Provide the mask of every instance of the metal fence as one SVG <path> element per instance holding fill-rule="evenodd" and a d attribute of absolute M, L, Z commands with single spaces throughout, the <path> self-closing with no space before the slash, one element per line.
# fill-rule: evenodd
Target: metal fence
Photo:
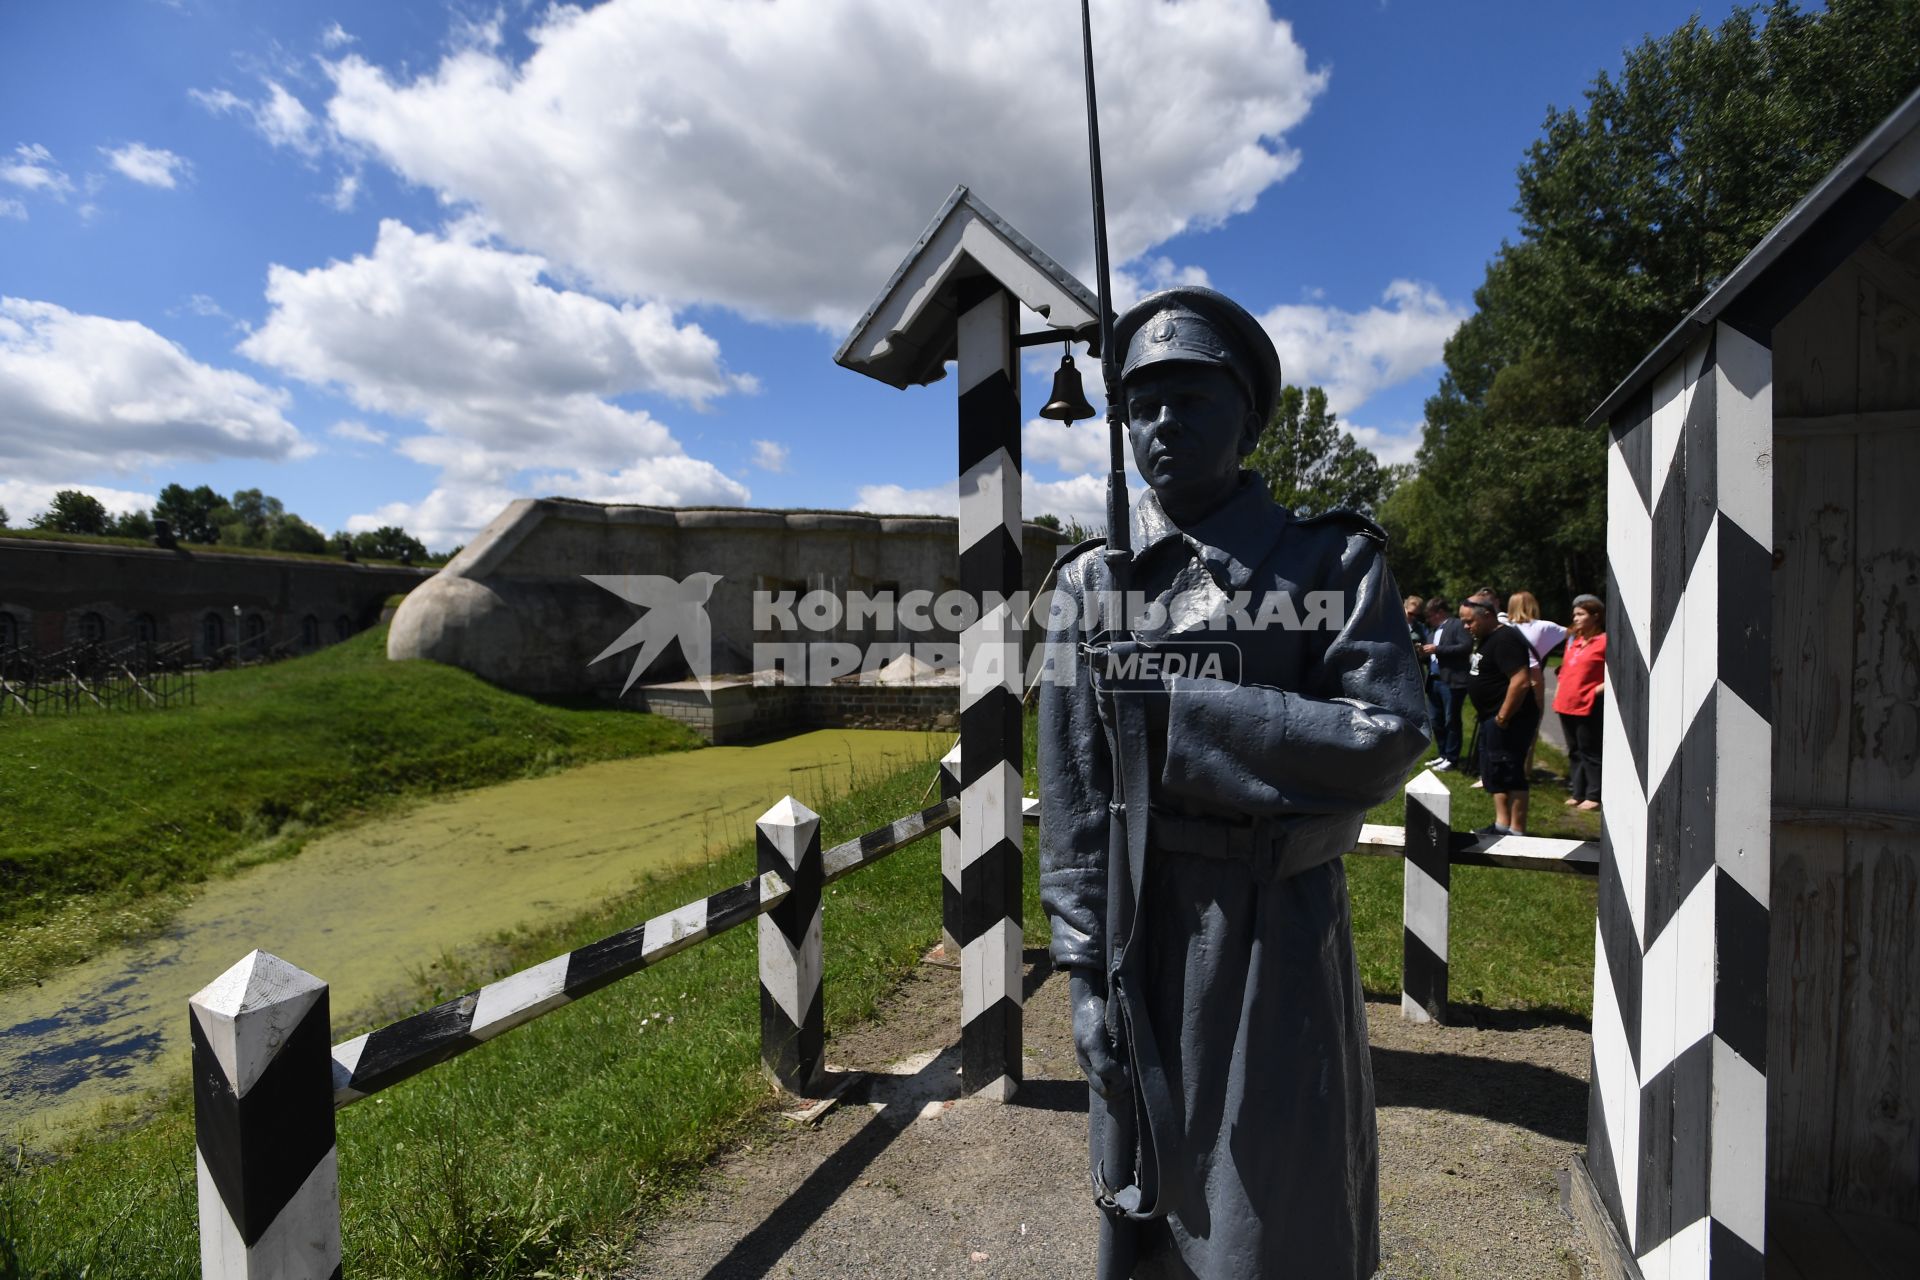
<path fill-rule="evenodd" d="M 286 1280 L 342 1276 L 334 1112 L 473 1049 L 514 1028 L 757 918 L 762 1066 L 790 1094 L 812 1096 L 824 1083 L 821 920 L 824 887 L 934 832 L 958 827 L 962 801 L 957 796 L 822 852 L 818 816 L 788 796 L 756 822 L 757 876 L 339 1045 L 331 1044 L 327 983 L 262 950 L 251 953 L 189 1000 L 203 1280 Z M 1594 875 L 1600 851 L 1594 842 L 1454 832 L 1445 784 L 1428 771 L 1407 784 L 1405 827 L 1365 826 L 1354 854 L 1404 857 L 1402 1015 L 1421 1022 L 1446 1018 L 1449 869 L 1455 863 Z M 1022 807 L 1027 823 L 1038 822 L 1039 802 L 1029 797 Z"/>
<path fill-rule="evenodd" d="M 187 641 L 164 643 L 132 641 L 117 644 L 81 643 L 45 653 L 21 645 L 0 650 L 0 714 L 43 714 L 98 710 L 158 709 L 194 703 L 194 672 L 201 666 Z"/>

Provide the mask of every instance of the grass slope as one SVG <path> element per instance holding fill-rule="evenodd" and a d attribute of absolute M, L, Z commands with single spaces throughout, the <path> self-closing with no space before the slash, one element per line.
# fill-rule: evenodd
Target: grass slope
<path fill-rule="evenodd" d="M 699 746 L 699 738 L 670 721 L 629 711 L 554 707 L 498 689 L 461 670 L 424 662 L 394 663 L 385 658 L 386 627 L 378 627 L 317 653 L 277 664 L 201 675 L 194 706 L 163 711 L 0 717 L 0 981 L 0 987 L 29 979 L 165 914 L 167 893 L 223 868 L 293 853 L 316 830 L 405 798 L 515 778 L 580 763 Z"/>

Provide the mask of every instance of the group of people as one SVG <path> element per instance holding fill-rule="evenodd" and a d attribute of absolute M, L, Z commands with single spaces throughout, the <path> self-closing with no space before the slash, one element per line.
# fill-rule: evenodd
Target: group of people
<path fill-rule="evenodd" d="M 1438 755 L 1431 767 L 1438 771 L 1469 767 L 1495 802 L 1495 821 L 1484 834 L 1526 834 L 1533 748 L 1546 707 L 1545 676 L 1547 660 L 1557 651 L 1563 651 L 1551 708 L 1560 718 L 1569 756 L 1568 806 L 1587 811 L 1599 809 L 1605 645 L 1605 604 L 1593 594 L 1580 594 L 1573 601 L 1570 627 L 1542 618 L 1537 598 L 1524 589 L 1508 596 L 1504 610 L 1493 588 L 1483 586 L 1455 608 L 1443 597 L 1407 596 L 1404 606 L 1412 643 L 1424 666 L 1430 726 Z M 1464 706 L 1472 704 L 1476 729 L 1463 754 Z"/>

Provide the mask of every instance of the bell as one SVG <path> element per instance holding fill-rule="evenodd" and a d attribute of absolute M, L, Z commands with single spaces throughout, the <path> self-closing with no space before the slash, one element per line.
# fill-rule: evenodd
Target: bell
<path fill-rule="evenodd" d="M 1074 421 L 1094 418 L 1095 412 L 1085 395 L 1081 377 L 1070 352 L 1063 356 L 1060 368 L 1056 372 L 1050 400 L 1039 412 L 1041 417 L 1071 425 Z"/>

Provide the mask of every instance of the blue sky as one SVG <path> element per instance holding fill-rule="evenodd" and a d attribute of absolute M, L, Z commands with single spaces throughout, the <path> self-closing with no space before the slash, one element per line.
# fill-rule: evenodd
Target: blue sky
<path fill-rule="evenodd" d="M 955 182 L 964 182 L 1061 261 L 1091 280 L 1074 0 L 616 0 L 597 6 L 123 0 L 0 7 L 0 504 L 20 524 L 59 487 L 87 487 L 118 508 L 143 505 L 167 482 L 264 489 L 326 531 L 401 522 L 439 548 L 467 539 L 514 496 L 564 493 L 601 500 L 950 511 L 954 448 L 951 382 L 900 393 L 833 366 L 830 354 Z M 1514 229 L 1513 174 L 1550 104 L 1569 105 L 1635 41 L 1729 6 L 1634 0 L 1607 3 L 1094 0 L 1117 293 L 1201 278 L 1245 303 L 1274 332 L 1290 380 L 1322 383 L 1354 433 L 1391 462 L 1410 458 L 1445 338 L 1466 314 L 1488 258 Z M 1026 430 L 1027 509 L 1098 518 L 1100 439 L 1035 420 Z M 1057 347 L 1032 354 L 1023 404 L 1042 404 Z"/>

